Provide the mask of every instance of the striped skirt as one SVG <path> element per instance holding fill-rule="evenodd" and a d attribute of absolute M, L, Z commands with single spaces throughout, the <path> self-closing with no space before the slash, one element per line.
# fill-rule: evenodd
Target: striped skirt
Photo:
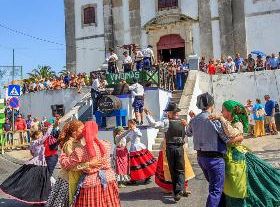
<path fill-rule="evenodd" d="M 105 189 L 104 189 L 101 184 L 97 185 L 93 187 L 85 188 L 81 188 L 79 195 L 75 203 L 74 207 L 120 207 L 119 190 L 116 181 L 111 181 L 111 183 L 110 181 Z"/>

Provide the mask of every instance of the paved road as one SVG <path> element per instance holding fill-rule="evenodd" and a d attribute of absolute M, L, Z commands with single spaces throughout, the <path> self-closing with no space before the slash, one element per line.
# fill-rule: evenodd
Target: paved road
<path fill-rule="evenodd" d="M 121 189 L 120 197 L 121 199 L 121 203 L 123 207 L 141 207 L 147 206 L 160 207 L 164 206 L 177 207 L 189 206 L 196 207 L 202 207 L 205 205 L 206 195 L 207 197 L 208 186 L 201 171 L 195 162 L 193 166 L 196 174 L 196 178 L 190 181 L 190 189 L 193 193 L 187 198 L 183 198 L 179 203 L 175 204 L 173 201 L 171 196 L 165 194 L 157 187 L 153 183 L 145 185 L 130 186 L 124 189 Z M 19 165 L 7 160 L 0 156 L 0 183 L 5 179 L 16 169 L 21 165 Z M 265 152 L 257 152 L 257 154 L 266 160 L 278 167 L 280 167 L 280 154 L 278 150 L 269 150 Z M 7 198 L 0 191 L 0 207 L 31 207 Z"/>

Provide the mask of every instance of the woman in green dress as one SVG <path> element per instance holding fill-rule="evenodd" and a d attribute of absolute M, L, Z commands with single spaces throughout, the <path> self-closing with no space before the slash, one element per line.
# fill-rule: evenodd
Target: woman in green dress
<path fill-rule="evenodd" d="M 226 165 L 226 171 L 224 189 L 224 193 L 226 196 L 226 207 L 280 207 L 280 170 L 275 168 L 271 165 L 252 153 L 248 148 L 242 145 L 241 146 L 241 141 L 234 144 L 229 144 L 227 148 L 227 153 L 225 157 Z M 210 119 L 219 119 L 223 126 L 225 133 L 229 138 L 233 138 L 248 131 L 248 118 L 245 107 L 241 103 L 230 100 L 223 103 L 222 116 L 212 115 Z"/>

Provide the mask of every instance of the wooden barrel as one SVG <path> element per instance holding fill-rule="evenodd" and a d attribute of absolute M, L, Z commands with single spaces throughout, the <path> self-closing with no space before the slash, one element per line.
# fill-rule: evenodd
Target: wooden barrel
<path fill-rule="evenodd" d="M 121 103 L 120 99 L 118 97 L 111 95 L 105 95 L 101 97 L 101 98 L 98 102 L 98 110 L 103 113 L 111 113 L 115 110 L 121 109 L 122 104 Z"/>

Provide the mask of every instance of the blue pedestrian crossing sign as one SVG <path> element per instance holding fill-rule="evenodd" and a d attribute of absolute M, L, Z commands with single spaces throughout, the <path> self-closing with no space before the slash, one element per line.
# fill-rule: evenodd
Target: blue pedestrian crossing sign
<path fill-rule="evenodd" d="M 8 88 L 8 96 L 14 96 L 15 97 L 20 96 L 21 88 L 20 90 L 20 85 L 9 85 Z"/>

